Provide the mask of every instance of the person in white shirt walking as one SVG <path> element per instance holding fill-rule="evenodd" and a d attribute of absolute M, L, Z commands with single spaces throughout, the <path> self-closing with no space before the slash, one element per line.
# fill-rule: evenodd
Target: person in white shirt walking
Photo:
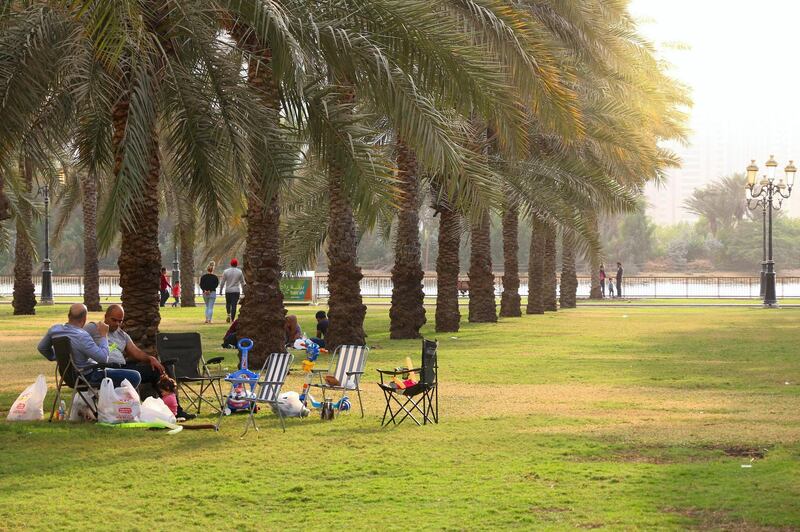
<path fill-rule="evenodd" d="M 224 292 L 226 300 L 227 322 L 229 323 L 236 319 L 236 311 L 241 292 L 246 283 L 242 270 L 238 266 L 238 260 L 234 257 L 230 263 L 230 267 L 224 270 L 220 287 L 220 296 Z"/>

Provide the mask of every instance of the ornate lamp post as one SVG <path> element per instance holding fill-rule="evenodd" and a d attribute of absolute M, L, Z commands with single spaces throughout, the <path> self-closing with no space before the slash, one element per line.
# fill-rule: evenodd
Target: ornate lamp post
<path fill-rule="evenodd" d="M 772 155 L 766 163 L 767 173 L 756 183 L 758 168 L 753 160 L 747 168 L 746 196 L 749 208 L 754 209 L 761 206 L 766 217 L 765 230 L 763 237 L 764 252 L 763 281 L 763 302 L 766 308 L 777 308 L 776 289 L 776 276 L 773 257 L 773 211 L 781 208 L 783 200 L 790 197 L 796 173 L 796 169 L 791 160 L 785 168 L 786 179 L 781 178 L 776 181 L 775 175 L 778 164 Z"/>
<path fill-rule="evenodd" d="M 49 185 L 40 186 L 39 193 L 44 197 L 45 215 L 44 238 L 45 248 L 42 271 L 40 305 L 54 305 L 53 296 L 52 277 L 51 262 L 49 258 Z"/>
<path fill-rule="evenodd" d="M 180 281 L 180 275 L 178 255 L 178 247 L 176 242 L 174 248 L 174 258 L 172 272 L 172 277 L 171 281 L 173 286 Z"/>

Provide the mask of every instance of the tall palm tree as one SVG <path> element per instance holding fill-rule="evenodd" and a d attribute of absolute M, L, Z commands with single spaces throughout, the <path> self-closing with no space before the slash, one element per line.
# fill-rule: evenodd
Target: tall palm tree
<path fill-rule="evenodd" d="M 500 312 L 500 317 L 517 317 L 521 316 L 519 288 L 520 282 L 519 278 L 518 237 L 519 209 L 508 200 L 504 206 L 502 221 L 503 233 L 503 250 L 504 260 L 503 289 Z"/>
<path fill-rule="evenodd" d="M 473 322 L 496 322 L 497 320 L 494 284 L 494 276 L 492 268 L 490 233 L 490 218 L 489 213 L 485 212 L 479 221 L 473 222 L 471 228 L 471 245 L 469 277 L 469 312 L 468 321 Z"/>
<path fill-rule="evenodd" d="M 460 316 L 458 296 L 458 279 L 460 271 L 459 259 L 461 236 L 461 217 L 454 210 L 445 197 L 438 190 L 434 189 L 431 194 L 434 199 L 434 210 L 439 216 L 438 241 L 438 253 L 436 261 L 437 283 L 437 292 L 435 318 L 435 328 L 437 332 L 458 332 L 460 325 Z"/>
<path fill-rule="evenodd" d="M 16 221 L 17 235 L 15 248 L 14 280 L 12 306 L 14 315 L 31 315 L 35 314 L 36 301 L 34 284 L 32 280 L 33 252 L 30 242 L 25 238 L 26 228 L 32 226 L 32 210 L 30 205 L 20 205 Z M 33 165 L 26 155 L 21 153 L 19 159 L 19 172 L 23 186 L 23 193 L 30 196 L 33 188 Z"/>
<path fill-rule="evenodd" d="M 556 232 L 555 227 L 550 224 L 545 224 L 545 238 L 543 264 L 542 286 L 541 291 L 542 291 L 544 311 L 557 311 L 557 278 L 556 245 Z"/>
<path fill-rule="evenodd" d="M 196 221 L 196 210 L 194 205 L 183 205 L 183 208 L 178 207 L 180 221 L 178 227 L 178 232 L 180 255 L 180 282 L 181 286 L 180 301 L 182 307 L 195 307 L 195 265 L 194 261 L 195 243 Z"/>
<path fill-rule="evenodd" d="M 422 282 L 424 275 L 421 265 L 419 233 L 419 184 L 417 178 L 418 169 L 415 155 L 401 139 L 397 141 L 398 183 L 401 193 L 399 198 L 397 231 L 395 242 L 395 262 L 392 271 L 392 305 L 390 309 L 390 337 L 394 339 L 411 339 L 420 337 L 419 329 L 425 324 L 424 294 Z"/>
<path fill-rule="evenodd" d="M 571 238 L 566 235 L 562 237 L 562 264 L 559 294 L 559 303 L 561 308 L 576 308 L 576 293 L 578 284 L 577 279 L 575 260 L 575 247 L 573 242 L 571 242 Z"/>
<path fill-rule="evenodd" d="M 526 309 L 526 314 L 543 314 L 545 309 L 544 300 L 544 262 L 546 238 L 545 228 L 542 222 L 534 217 L 531 222 L 531 236 L 528 271 L 528 297 Z"/>
<path fill-rule="evenodd" d="M 97 233 L 98 184 L 95 174 L 86 171 L 80 178 L 81 192 L 81 202 L 83 218 L 84 268 L 84 303 L 89 311 L 102 311 L 99 289 L 99 267 Z"/>

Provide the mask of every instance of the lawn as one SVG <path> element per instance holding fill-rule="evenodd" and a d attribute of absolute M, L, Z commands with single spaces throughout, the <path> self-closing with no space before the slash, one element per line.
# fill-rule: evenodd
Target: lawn
<path fill-rule="evenodd" d="M 366 418 L 353 413 L 325 423 L 317 417 L 288 420 L 285 434 L 271 413 L 259 414 L 260 431 L 240 439 L 244 417 L 226 418 L 221 431 L 187 431 L 171 436 L 162 432 L 108 429 L 85 424 L 0 422 L 0 528 L 184 529 L 476 529 L 654 528 L 658 529 L 800 529 L 800 326 L 800 309 L 587 307 L 545 315 L 501 320 L 500 324 L 465 324 L 459 333 L 439 335 L 441 424 L 421 427 L 410 424 L 381 430 L 382 396 L 374 384 L 375 368 L 399 366 L 407 354 L 419 357 L 419 342 L 388 340 L 388 307 L 378 305 L 368 311 L 367 329 L 371 351 L 364 383 Z M 3 418 L 17 394 L 41 372 L 48 376 L 53 394 L 53 366 L 36 353 L 34 345 L 50 324 L 62 320 L 67 307 L 40 307 L 36 317 L 12 317 L 10 305 L 0 305 L 0 409 Z M 200 330 L 208 356 L 224 354 L 232 368 L 235 353 L 219 348 L 225 324 L 203 326 L 202 309 L 165 309 L 162 331 Z M 304 328 L 311 329 L 315 307 L 294 309 Z M 291 376 L 286 390 L 300 390 L 300 371 Z M 424 335 L 436 337 L 429 322 Z"/>

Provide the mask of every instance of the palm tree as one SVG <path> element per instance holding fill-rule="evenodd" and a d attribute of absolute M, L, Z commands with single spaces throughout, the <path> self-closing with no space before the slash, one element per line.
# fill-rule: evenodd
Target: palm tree
<path fill-rule="evenodd" d="M 561 308 L 576 308 L 576 293 L 578 285 L 575 262 L 575 245 L 568 236 L 562 236 L 562 264 L 559 294 L 559 303 Z"/>
<path fill-rule="evenodd" d="M 80 177 L 81 191 L 81 203 L 83 216 L 84 270 L 84 303 L 89 311 L 98 311 L 102 310 L 99 291 L 99 267 L 97 233 L 97 213 L 98 201 L 97 178 L 90 172 L 86 172 Z"/>
<path fill-rule="evenodd" d="M 397 141 L 398 185 L 401 194 L 399 199 L 397 233 L 395 243 L 395 262 L 392 271 L 392 305 L 390 309 L 390 339 L 411 339 L 420 337 L 419 330 L 425 323 L 424 294 L 422 282 L 424 275 L 421 265 L 419 233 L 419 195 L 417 175 L 418 169 L 415 155 L 401 139 Z"/>
<path fill-rule="evenodd" d="M 494 284 L 494 276 L 492 268 L 490 233 L 490 218 L 489 213 L 485 212 L 479 221 L 473 222 L 471 228 L 471 244 L 469 278 L 469 322 L 496 322 L 497 320 Z"/>
<path fill-rule="evenodd" d="M 458 332 L 460 324 L 460 316 L 458 296 L 458 279 L 460 271 L 459 257 L 461 234 L 461 222 L 459 214 L 455 212 L 445 197 L 438 190 L 431 190 L 434 201 L 433 210 L 439 215 L 438 246 L 438 253 L 436 262 L 437 282 L 437 293 L 435 317 L 435 328 L 437 332 Z"/>
<path fill-rule="evenodd" d="M 181 288 L 180 301 L 182 307 L 195 307 L 195 266 L 194 262 L 196 219 L 196 208 L 192 205 L 178 206 L 179 216 L 178 232 L 180 255 L 180 280 Z"/>
<path fill-rule="evenodd" d="M 521 316 L 519 288 L 520 283 L 519 279 L 518 238 L 519 209 L 508 200 L 504 206 L 502 222 L 503 230 L 503 246 L 504 262 L 503 289 L 500 313 L 500 317 L 517 317 Z"/>
<path fill-rule="evenodd" d="M 12 306 L 14 315 L 35 315 L 35 289 L 32 278 L 33 251 L 30 241 L 25 238 L 27 228 L 32 226 L 32 210 L 30 205 L 22 204 L 19 209 L 16 219 L 17 236 L 15 248 L 14 280 Z M 19 172 L 23 186 L 22 193 L 31 196 L 33 185 L 33 164 L 25 154 L 20 154 L 19 161 Z"/>
<path fill-rule="evenodd" d="M 543 314 L 545 309 L 544 306 L 544 261 L 546 238 L 545 227 L 541 221 L 534 217 L 531 222 L 531 237 L 528 272 L 528 298 L 526 310 L 526 314 Z"/>
<path fill-rule="evenodd" d="M 545 224 L 545 239 L 543 263 L 542 288 L 543 302 L 545 311 L 557 311 L 557 293 L 556 248 L 556 230 L 551 224 Z"/>

